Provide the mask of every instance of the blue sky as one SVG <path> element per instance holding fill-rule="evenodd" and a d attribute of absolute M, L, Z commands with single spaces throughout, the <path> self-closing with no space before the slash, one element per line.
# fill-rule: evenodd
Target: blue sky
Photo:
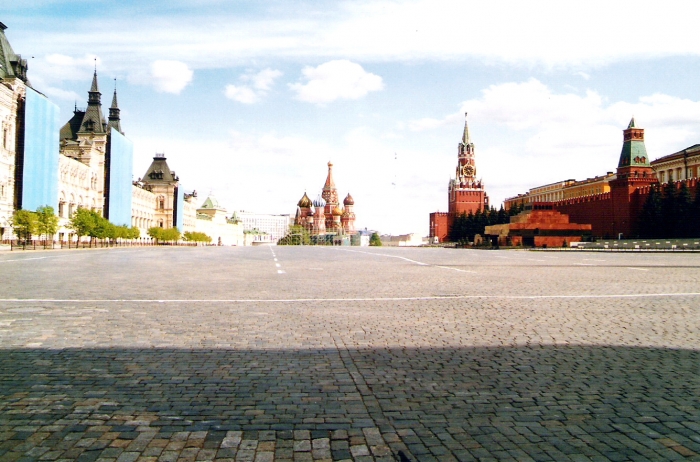
<path fill-rule="evenodd" d="M 0 20 L 9 27 L 6 33 L 15 51 L 30 59 L 29 80 L 61 107 L 62 119 L 68 121 L 75 103 L 85 107 L 95 57 L 106 113 L 116 77 L 124 132 L 135 144 L 134 178 L 142 176 L 155 152 L 164 152 L 186 187 L 198 190 L 202 202 L 211 191 L 227 209 L 291 214 L 304 191 L 315 198 L 325 181 L 327 162 L 332 159 L 338 192 L 355 197 L 358 225 L 389 233 L 428 232 L 428 213 L 447 210 L 446 186 L 455 169 L 457 148 L 467 110 L 479 173 L 494 204 L 531 187 L 570 178 L 583 179 L 616 169 L 624 129 L 632 115 L 646 131 L 648 153 L 654 159 L 700 142 L 700 43 L 693 34 L 696 5 L 692 2 L 585 2 L 499 2 L 425 1 L 279 2 L 204 0 L 147 1 L 90 1 L 26 0 L 10 9 L 0 8 Z"/>

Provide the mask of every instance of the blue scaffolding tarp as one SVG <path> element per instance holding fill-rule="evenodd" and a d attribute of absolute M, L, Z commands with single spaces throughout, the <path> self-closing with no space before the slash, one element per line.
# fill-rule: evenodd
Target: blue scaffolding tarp
<path fill-rule="evenodd" d="M 133 143 L 118 131 L 111 127 L 110 133 L 109 198 L 109 208 L 108 213 L 109 221 L 117 225 L 131 225 L 132 211 L 132 185 L 133 163 Z"/>
<path fill-rule="evenodd" d="M 58 204 L 59 146 L 59 108 L 46 97 L 27 86 L 26 93 L 24 148 L 24 155 L 22 185 L 22 208 L 26 210 L 35 210 L 40 207 L 48 205 L 57 210 Z"/>

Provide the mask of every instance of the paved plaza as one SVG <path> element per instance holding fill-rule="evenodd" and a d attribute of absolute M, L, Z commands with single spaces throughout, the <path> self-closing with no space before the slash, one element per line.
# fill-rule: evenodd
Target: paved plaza
<path fill-rule="evenodd" d="M 0 461 L 173 461 L 177 460 L 278 461 L 346 460 L 361 461 L 493 461 L 641 461 L 700 460 L 700 254 L 491 251 L 441 249 L 265 247 L 245 248 L 149 248 L 0 252 Z"/>

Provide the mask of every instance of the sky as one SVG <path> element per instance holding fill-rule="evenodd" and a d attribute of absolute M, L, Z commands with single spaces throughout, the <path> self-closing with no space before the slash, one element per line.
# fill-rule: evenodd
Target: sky
<path fill-rule="evenodd" d="M 699 8 L 695 2 L 657 1 L 522 2 L 518 1 L 391 1 L 119 0 L 25 0 L 0 7 L 0 17 L 14 51 L 28 59 L 30 83 L 60 106 L 62 122 L 70 120 L 74 106 L 84 107 L 96 64 L 105 115 L 116 83 L 124 133 L 135 143 L 134 180 L 143 176 L 155 153 L 164 153 L 186 189 L 197 190 L 201 202 L 211 193 L 229 210 L 293 214 L 304 192 L 315 199 L 324 184 L 329 160 L 341 198 L 350 192 L 355 200 L 356 225 L 389 234 L 428 233 L 430 212 L 447 210 L 447 185 L 454 172 L 466 112 L 476 155 L 477 172 L 496 208 L 507 198 L 536 186 L 568 179 L 583 179 L 615 170 L 622 143 L 622 131 L 634 115 L 638 127 L 646 128 L 646 148 L 652 160 L 700 142 L 700 43 L 694 31 Z"/>

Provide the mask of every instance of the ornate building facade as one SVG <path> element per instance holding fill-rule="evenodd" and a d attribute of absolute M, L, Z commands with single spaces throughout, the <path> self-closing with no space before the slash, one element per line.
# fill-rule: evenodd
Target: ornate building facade
<path fill-rule="evenodd" d="M 485 210 L 489 207 L 489 199 L 484 187 L 482 180 L 477 177 L 477 171 L 475 159 L 475 148 L 470 136 L 467 120 L 467 116 L 465 112 L 465 121 L 462 139 L 458 145 L 458 161 L 455 173 L 455 178 L 450 180 L 448 187 L 448 212 L 435 212 L 430 214 L 430 238 L 432 242 L 443 242 L 448 238 L 449 232 L 455 217 L 463 213 L 467 214 Z"/>
<path fill-rule="evenodd" d="M 6 26 L 0 22 L 0 137 L 0 200 L 0 240 L 11 239 L 12 216 L 16 206 L 16 173 L 16 153 L 18 146 L 22 141 L 20 128 L 22 108 L 24 104 L 26 95 L 26 88 L 29 84 L 27 78 L 27 62 L 14 52 L 5 35 Z"/>
<path fill-rule="evenodd" d="M 343 207 L 340 206 L 338 192 L 334 181 L 332 172 L 333 164 L 329 161 L 327 177 L 319 197 L 313 201 L 305 193 L 298 203 L 294 224 L 305 227 L 312 236 L 339 235 L 352 235 L 356 233 L 355 223 L 356 217 L 354 211 L 354 200 L 349 192 L 343 201 Z"/>

